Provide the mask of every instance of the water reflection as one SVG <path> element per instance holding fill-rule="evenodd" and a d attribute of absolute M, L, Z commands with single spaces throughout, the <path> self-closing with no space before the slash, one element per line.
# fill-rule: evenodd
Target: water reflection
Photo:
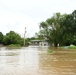
<path fill-rule="evenodd" d="M 35 75 L 33 74 L 38 75 L 76 75 L 76 52 L 75 50 L 71 51 L 73 50 L 65 50 L 67 49 L 63 50 L 55 49 L 54 47 L 53 51 L 54 49 L 54 53 L 53 54 L 49 54 L 47 53 L 48 47 L 41 47 L 35 46 L 32 46 L 28 47 L 24 47 L 20 49 L 15 49 L 9 50 L 4 47 L 1 48 L 0 53 L 0 74 L 3 75 Z"/>
<path fill-rule="evenodd" d="M 26 65 L 24 66 L 28 67 L 32 68 L 30 67 L 37 68 L 38 64 L 38 52 L 37 48 L 33 48 L 29 47 L 31 48 L 26 48 L 22 50 L 20 50 L 20 52 L 19 61 L 20 65 Z"/>

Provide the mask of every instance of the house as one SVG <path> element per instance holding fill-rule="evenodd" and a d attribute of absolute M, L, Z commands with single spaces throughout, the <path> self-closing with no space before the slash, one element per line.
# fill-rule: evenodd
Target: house
<path fill-rule="evenodd" d="M 41 46 L 48 46 L 49 45 L 47 41 L 48 40 L 31 40 L 31 41 L 30 45 L 34 45 Z"/>

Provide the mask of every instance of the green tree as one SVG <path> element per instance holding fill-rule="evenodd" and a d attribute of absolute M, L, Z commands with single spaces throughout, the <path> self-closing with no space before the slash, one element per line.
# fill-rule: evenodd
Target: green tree
<path fill-rule="evenodd" d="M 4 38 L 4 40 L 3 40 L 5 45 L 14 44 L 18 44 L 22 45 L 22 39 L 19 34 L 15 33 L 14 31 L 10 31 L 9 34 L 8 32 Z"/>
<path fill-rule="evenodd" d="M 67 33 L 62 37 L 66 40 L 64 42 L 66 46 L 67 45 L 73 44 L 76 45 L 75 41 L 76 43 L 76 10 L 75 10 L 71 13 L 73 14 L 68 14 L 68 15 L 65 20 L 64 23 L 65 28 L 64 32 Z"/>
<path fill-rule="evenodd" d="M 43 35 L 43 36 L 48 38 L 50 44 L 54 44 L 54 46 L 57 46 L 57 44 L 63 45 L 62 44 L 61 40 L 62 42 L 62 37 L 64 30 L 64 28 L 63 23 L 66 18 L 67 14 L 62 15 L 59 13 L 54 14 L 51 18 L 50 18 L 45 21 L 46 22 L 42 22 L 40 23 L 40 27 L 41 31 L 40 29 L 40 34 Z"/>
<path fill-rule="evenodd" d="M 3 40 L 4 36 L 2 32 L 0 32 L 0 44 L 4 43 L 3 42 Z"/>
<path fill-rule="evenodd" d="M 59 44 L 60 45 L 68 45 L 72 44 L 76 45 L 76 10 L 75 10 L 70 14 L 64 14 L 62 15 L 59 13 L 54 14 L 52 17 L 47 19 L 47 20 L 40 23 L 40 30 L 39 34 L 45 37 L 47 37 L 51 45 L 52 42 L 54 45 L 55 46 L 57 46 L 58 42 Z"/>

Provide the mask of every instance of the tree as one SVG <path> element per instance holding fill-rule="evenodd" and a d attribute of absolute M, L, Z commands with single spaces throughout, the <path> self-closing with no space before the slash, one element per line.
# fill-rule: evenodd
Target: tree
<path fill-rule="evenodd" d="M 18 34 L 13 31 L 9 31 L 11 32 L 7 33 L 3 40 L 5 45 L 14 44 L 18 44 L 22 45 L 22 39 L 19 34 Z"/>
<path fill-rule="evenodd" d="M 65 30 L 64 30 L 66 34 L 62 37 L 66 40 L 64 42 L 66 46 L 67 45 L 73 44 L 76 45 L 75 41 L 76 43 L 76 10 L 75 10 L 71 13 L 73 14 L 68 14 L 68 15 L 65 20 L 64 22 Z"/>
<path fill-rule="evenodd" d="M 3 40 L 4 36 L 2 32 L 0 32 L 0 44 L 4 43 L 3 42 Z"/>
<path fill-rule="evenodd" d="M 62 37 L 64 30 L 64 28 L 63 23 L 66 18 L 67 14 L 62 15 L 59 13 L 54 14 L 51 18 L 50 18 L 45 21 L 46 22 L 41 22 L 40 25 L 40 30 L 41 28 L 40 32 L 42 36 L 43 34 L 43 36 L 48 38 L 50 44 L 54 44 L 55 48 L 59 43 L 61 45 L 62 44 L 61 40 L 62 42 Z"/>
<path fill-rule="evenodd" d="M 48 38 L 49 40 L 49 42 L 54 44 L 54 46 L 57 46 L 58 42 L 60 46 L 61 45 L 67 45 L 67 46 L 71 44 L 72 44 L 76 45 L 76 10 L 75 10 L 70 14 L 64 14 L 62 15 L 59 13 L 54 14 L 52 17 L 47 19 L 47 20 L 40 23 L 40 29 L 41 29 L 39 33 L 40 35 L 44 35 L 43 36 Z"/>

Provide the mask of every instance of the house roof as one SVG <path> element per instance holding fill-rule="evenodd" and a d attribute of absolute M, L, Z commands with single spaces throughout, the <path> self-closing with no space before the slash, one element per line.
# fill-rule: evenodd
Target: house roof
<path fill-rule="evenodd" d="M 48 40 L 31 40 L 31 42 L 43 42 Z"/>

